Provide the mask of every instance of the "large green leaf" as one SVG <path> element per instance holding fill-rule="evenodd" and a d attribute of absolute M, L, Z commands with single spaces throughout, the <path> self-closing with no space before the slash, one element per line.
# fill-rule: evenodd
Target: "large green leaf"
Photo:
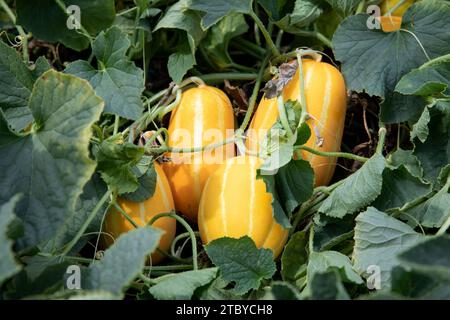
<path fill-rule="evenodd" d="M 88 47 L 89 43 L 89 39 L 74 29 L 72 30 L 67 27 L 68 16 L 66 12 L 56 4 L 55 0 L 41 0 L 37 1 L 21 0 L 16 0 L 16 7 L 18 18 L 18 23 L 22 25 L 37 38 L 52 42 L 61 42 L 66 46 L 76 50 L 82 50 Z M 115 16 L 115 0 L 61 0 L 68 7 L 74 4 L 80 8 L 81 18 L 81 24 L 90 34 L 94 35 L 107 28 L 113 23 Z"/>
<path fill-rule="evenodd" d="M 0 190 L 0 203 L 4 203 L 17 193 L 25 194 L 17 206 L 17 215 L 24 221 L 25 235 L 20 241 L 20 247 L 36 245 L 53 237 L 69 220 L 74 211 L 76 201 L 86 183 L 94 172 L 95 164 L 89 157 L 88 146 L 92 133 L 90 128 L 94 122 L 98 120 L 103 108 L 103 102 L 86 81 L 54 71 L 48 71 L 37 80 L 30 98 L 29 106 L 36 121 L 31 132 L 26 135 L 18 135 L 10 131 L 2 115 L 0 113 Z"/>
<path fill-rule="evenodd" d="M 248 26 L 243 15 L 241 14 L 231 14 L 222 19 L 219 23 L 212 27 L 202 43 L 209 58 L 220 69 L 224 69 L 229 67 L 232 65 L 233 61 L 228 52 L 228 47 L 231 39 L 247 32 Z"/>
<path fill-rule="evenodd" d="M 402 77 L 395 89 L 399 93 L 412 95 L 429 96 L 437 94 L 442 94 L 446 96 L 450 96 L 450 54 L 436 58 L 430 61 Z"/>
<path fill-rule="evenodd" d="M 126 54 L 130 46 L 130 41 L 126 35 L 117 27 L 114 27 L 100 34 L 93 42 L 93 52 L 98 62 L 98 69 L 93 68 L 87 61 L 79 60 L 72 63 L 64 71 L 89 81 L 96 91 L 105 101 L 105 113 L 115 114 L 127 119 L 137 120 L 142 113 L 142 107 L 141 94 L 144 89 L 144 76 L 143 71 L 127 59 Z"/>
<path fill-rule="evenodd" d="M 382 211 L 399 208 L 403 207 L 406 204 L 427 195 L 431 192 L 431 185 L 423 183 L 420 178 L 414 177 L 403 165 L 396 169 L 386 169 L 383 174 L 383 182 L 381 192 L 378 198 L 374 201 L 373 206 Z"/>
<path fill-rule="evenodd" d="M 253 0 L 217 0 L 213 1 L 205 0 L 188 0 L 189 8 L 195 10 L 199 11 L 204 12 L 201 23 L 204 30 L 206 30 L 226 16 L 232 13 L 241 13 L 248 14 L 252 12 L 252 6 Z"/>
<path fill-rule="evenodd" d="M 387 157 L 387 161 L 390 167 L 397 168 L 404 166 L 412 176 L 419 178 L 423 178 L 423 170 L 417 157 L 413 155 L 413 150 L 408 150 L 398 149 Z"/>
<path fill-rule="evenodd" d="M 363 282 L 362 278 L 355 271 L 349 258 L 339 252 L 335 251 L 324 251 L 320 252 L 314 252 L 310 253 L 307 270 L 308 284 L 312 281 L 314 277 L 317 273 L 323 273 L 333 269 L 337 269 L 342 278 L 342 280 L 346 282 L 358 284 L 362 284 Z"/>
<path fill-rule="evenodd" d="M 184 39 L 180 39 L 176 51 L 169 56 L 169 60 L 167 65 L 170 77 L 177 83 L 180 83 L 187 72 L 189 70 L 196 64 L 195 54 L 197 47 L 204 36 L 205 32 L 201 26 L 201 17 L 198 12 L 189 9 L 189 0 L 181 0 L 172 5 L 155 27 L 154 31 L 162 29 L 177 29 L 185 32 Z"/>
<path fill-rule="evenodd" d="M 49 252 L 55 252 L 62 248 L 66 244 L 75 237 L 77 233 L 84 224 L 102 197 L 107 191 L 107 186 L 96 172 L 84 187 L 82 193 L 76 202 L 74 214 L 70 217 L 68 221 L 42 249 L 42 251 Z M 86 230 L 86 233 L 92 232 L 97 234 L 101 229 L 101 224 L 102 218 L 108 204 L 105 203 L 89 226 Z M 72 250 L 76 253 L 89 239 L 89 237 L 82 237 L 79 242 Z"/>
<path fill-rule="evenodd" d="M 263 279 L 270 279 L 276 270 L 276 266 L 273 260 L 273 252 L 269 249 L 258 249 L 251 238 L 246 236 L 239 239 L 227 238 L 227 237 L 218 239 L 211 242 L 205 246 L 206 252 L 212 261 L 220 270 L 222 279 L 235 282 L 235 286 L 234 290 L 236 293 L 243 294 L 247 292 L 251 289 L 257 289 Z"/>
<path fill-rule="evenodd" d="M 386 33 L 380 30 L 368 30 L 367 23 L 369 16 L 364 14 L 349 17 L 340 25 L 333 38 L 334 51 L 337 59 L 342 62 L 342 69 L 349 89 L 386 98 L 381 111 L 382 120 L 387 123 L 399 122 L 418 117 L 425 104 L 420 98 L 412 97 L 404 97 L 393 93 L 396 85 L 401 78 L 413 69 L 420 67 L 428 59 L 417 40 L 421 42 L 429 57 L 434 58 L 446 54 L 450 51 L 450 5 L 442 1 L 432 0 L 425 0 L 414 4 L 403 16 L 402 31 Z"/>
<path fill-rule="evenodd" d="M 369 277 L 373 271 L 372 266 L 379 268 L 380 284 L 382 289 L 390 287 L 391 282 L 391 271 L 393 267 L 401 264 L 397 258 L 398 254 L 416 244 L 426 237 L 415 232 L 412 228 L 387 214 L 370 207 L 364 212 L 358 215 L 356 219 L 356 224 L 354 237 L 355 243 L 353 254 L 353 258 L 355 269 L 364 276 Z"/>
<path fill-rule="evenodd" d="M 346 17 L 352 14 L 355 9 L 360 2 L 360 0 L 326 0 L 342 17 Z"/>
<path fill-rule="evenodd" d="M 431 182 L 435 182 L 439 175 L 442 169 L 450 163 L 450 102 L 438 101 L 433 107 L 429 109 L 430 118 L 428 126 L 428 134 L 426 139 L 423 143 L 418 139 L 414 139 L 413 141 L 415 145 L 414 155 L 419 159 L 424 170 L 424 178 Z"/>
<path fill-rule="evenodd" d="M 289 12 L 292 10 L 288 10 L 293 8 L 294 3 L 292 1 L 288 0 L 279 0 L 275 1 L 271 0 L 257 0 L 258 3 L 262 6 L 269 16 L 269 17 L 275 21 L 279 20 L 283 17 Z"/>
<path fill-rule="evenodd" d="M 407 214 L 403 215 L 402 218 L 409 220 L 410 224 L 416 225 L 419 224 L 422 226 L 432 228 L 437 228 L 441 227 L 446 220 L 450 217 L 450 178 L 448 183 L 438 192 L 426 201 L 419 205 L 414 207 L 406 212 Z"/>
<path fill-rule="evenodd" d="M 273 214 L 277 222 L 284 227 L 287 228 L 291 227 L 288 217 L 292 217 L 292 212 L 303 202 L 309 199 L 313 192 L 314 180 L 314 173 L 309 163 L 303 160 L 291 160 L 288 164 L 278 169 L 278 172 L 274 175 L 259 174 L 259 177 L 263 179 L 266 184 L 267 192 L 272 193 L 272 200 Z"/>
<path fill-rule="evenodd" d="M 7 279 L 15 274 L 20 271 L 21 267 L 16 260 L 12 249 L 13 245 L 13 240 L 10 234 L 10 230 L 11 226 L 16 218 L 14 212 L 15 207 L 20 198 L 19 196 L 15 196 L 9 201 L 0 206 L 0 284 Z"/>
<path fill-rule="evenodd" d="M 124 290 L 138 275 L 147 260 L 148 255 L 152 253 L 157 247 L 163 231 L 150 227 L 144 227 L 132 230 L 120 236 L 112 247 L 106 250 L 102 260 L 93 262 L 82 274 L 82 288 L 89 290 L 104 290 L 116 295 L 122 295 Z"/>
<path fill-rule="evenodd" d="M 192 51 L 186 39 L 181 39 L 176 49 L 176 52 L 170 55 L 169 57 L 167 66 L 170 77 L 178 84 L 182 81 L 187 72 L 196 64 L 195 55 Z"/>
<path fill-rule="evenodd" d="M 278 281 L 275 281 L 270 284 L 270 286 L 265 288 L 262 293 L 262 296 L 258 297 L 258 300 L 301 300 L 300 294 L 296 288 L 292 285 L 290 283 Z"/>
<path fill-rule="evenodd" d="M 158 278 L 157 279 L 157 284 L 149 289 L 150 293 L 158 300 L 187 300 L 191 299 L 196 289 L 209 284 L 216 278 L 218 270 L 217 268 L 209 268 L 200 270 L 181 272 L 183 273 L 172 274 Z"/>
<path fill-rule="evenodd" d="M 444 281 L 438 277 L 432 272 L 425 272 L 413 269 L 409 266 L 403 267 L 397 266 L 392 271 L 392 286 L 391 291 L 406 297 L 416 299 L 430 299 L 435 300 L 450 299 L 450 281 Z"/>
<path fill-rule="evenodd" d="M 340 272 L 335 268 L 330 268 L 328 271 L 315 273 L 313 277 L 310 285 L 311 297 L 314 300 L 349 300 L 350 298 L 342 282 Z"/>
<path fill-rule="evenodd" d="M 380 155 L 376 155 L 369 160 L 355 173 L 345 179 L 343 183 L 332 192 L 330 196 L 323 203 L 320 207 L 319 211 L 331 217 L 341 218 L 348 214 L 353 213 L 368 205 L 380 195 L 382 186 L 382 174 L 386 165 L 385 159 Z"/>
<path fill-rule="evenodd" d="M 177 29 L 185 31 L 188 38 L 191 49 L 194 54 L 195 49 L 203 38 L 205 34 L 200 25 L 201 17 L 199 13 L 189 9 L 189 0 L 180 0 L 170 7 L 163 17 L 158 23 L 155 28 L 154 31 L 161 29 Z"/>
<path fill-rule="evenodd" d="M 450 280 L 450 256 L 448 253 L 450 249 L 450 236 L 446 235 L 441 235 L 443 236 L 434 237 L 420 243 L 399 255 L 401 261 L 413 266 L 418 269 L 426 271 L 432 271 L 441 274 Z"/>
<path fill-rule="evenodd" d="M 28 105 L 28 101 L 35 79 L 31 71 L 21 59 L 16 50 L 8 46 L 0 40 L 0 107 L 4 110 L 8 108 L 26 107 Z"/>
<path fill-rule="evenodd" d="M 308 254 L 306 249 L 307 247 L 307 241 L 306 232 L 302 231 L 300 232 L 294 233 L 291 237 L 284 250 L 281 259 L 281 273 L 283 280 L 288 281 L 294 283 L 302 277 L 306 275 L 306 271 L 307 261 Z"/>

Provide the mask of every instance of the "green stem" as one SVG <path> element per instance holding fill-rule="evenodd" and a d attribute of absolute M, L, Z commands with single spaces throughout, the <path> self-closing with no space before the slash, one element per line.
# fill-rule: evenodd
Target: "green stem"
<path fill-rule="evenodd" d="M 122 214 L 125 219 L 135 228 L 137 228 L 139 227 L 135 221 L 116 203 L 118 202 L 114 202 L 114 206 L 116 210 L 118 210 L 120 214 Z"/>
<path fill-rule="evenodd" d="M 265 54 L 266 56 L 266 50 L 255 44 L 242 38 L 237 38 L 229 44 L 231 45 L 231 46 L 253 57 L 257 59 L 261 59 Z"/>
<path fill-rule="evenodd" d="M 255 71 L 253 68 L 241 65 L 237 63 L 233 62 L 227 66 L 231 69 L 236 69 L 236 70 L 244 72 L 248 72 L 253 73 L 251 72 Z"/>
<path fill-rule="evenodd" d="M 307 151 L 307 152 L 321 156 L 328 157 L 337 157 L 350 159 L 364 163 L 365 162 L 369 160 L 369 158 L 358 156 L 350 153 L 340 152 L 325 152 L 314 149 L 305 145 L 300 145 L 302 146 L 295 146 L 294 149 L 298 149 Z"/>
<path fill-rule="evenodd" d="M 294 137 L 293 136 L 294 134 L 289 124 L 289 122 L 287 116 L 286 111 L 283 100 L 283 96 L 281 94 L 277 99 L 277 104 L 279 116 L 280 121 L 283 127 L 287 134 L 288 138 Z"/>
<path fill-rule="evenodd" d="M 163 108 L 160 112 L 158 112 L 157 116 L 160 121 L 162 121 L 163 117 L 167 114 L 173 111 L 180 103 L 182 95 L 182 91 L 180 88 L 178 91 L 177 89 L 175 101 L 171 103 L 167 106 Z"/>
<path fill-rule="evenodd" d="M 28 43 L 28 36 L 25 32 L 22 26 L 16 24 L 16 20 L 17 20 L 15 15 L 11 9 L 8 5 L 4 0 L 0 0 L 0 5 L 5 11 L 15 26 L 21 38 L 23 58 L 24 62 L 28 64 L 29 60 Z"/>
<path fill-rule="evenodd" d="M 436 234 L 438 236 L 445 234 L 446 232 L 450 227 L 450 217 L 447 218 L 447 219 L 441 227 Z"/>
<path fill-rule="evenodd" d="M 190 237 L 189 231 L 184 233 L 180 234 L 177 236 L 175 238 L 172 242 L 171 246 L 171 250 L 170 252 L 172 256 L 176 256 L 175 249 L 176 245 L 180 240 L 185 238 Z M 194 232 L 196 236 L 199 236 L 201 234 L 198 232 Z"/>
<path fill-rule="evenodd" d="M 192 270 L 192 265 L 169 265 L 167 266 L 148 266 L 144 267 L 144 270 L 152 272 L 153 271 L 177 271 Z"/>
<path fill-rule="evenodd" d="M 117 134 L 119 130 L 120 120 L 120 116 L 116 115 L 115 116 L 114 128 L 113 135 L 116 135 Z"/>
<path fill-rule="evenodd" d="M 215 73 L 204 75 L 199 76 L 199 78 L 206 82 L 211 83 L 216 82 L 220 83 L 224 80 L 232 80 L 249 81 L 254 80 L 259 76 L 255 73 L 236 73 L 231 72 L 227 73 Z"/>
<path fill-rule="evenodd" d="M 308 244 L 309 254 L 313 253 L 314 251 L 314 246 L 313 242 L 314 238 L 314 224 L 311 224 L 311 226 L 309 232 L 309 240 Z"/>
<path fill-rule="evenodd" d="M 193 268 L 194 270 L 198 270 L 197 252 L 197 246 L 196 237 L 194 232 L 190 226 L 184 219 L 177 215 L 173 213 L 162 213 L 164 214 L 159 214 L 155 216 L 146 224 L 151 225 L 159 219 L 164 217 L 168 217 L 172 218 L 176 220 L 189 232 L 191 240 L 192 248 L 192 254 Z"/>
<path fill-rule="evenodd" d="M 384 148 L 385 140 L 387 132 L 385 125 L 382 123 L 380 124 L 379 135 L 379 139 L 378 144 L 376 149 L 376 153 L 378 154 L 382 154 Z"/>
<path fill-rule="evenodd" d="M 78 242 L 81 237 L 82 237 L 86 230 L 88 228 L 92 221 L 96 216 L 98 212 L 101 208 L 106 202 L 109 198 L 113 191 L 109 190 L 103 195 L 103 196 L 94 208 L 85 221 L 82 226 L 78 231 L 74 238 L 66 245 L 64 250 L 61 255 L 62 256 L 63 256 L 67 255 L 70 251 Z M 105 213 L 109 208 L 109 206 L 105 209 Z"/>
<path fill-rule="evenodd" d="M 296 55 L 298 63 L 299 73 L 299 84 L 300 102 L 302 109 L 302 111 L 300 119 L 298 126 L 298 128 L 307 120 L 308 116 L 308 111 L 306 99 L 305 89 L 305 85 L 303 67 L 303 56 L 303 52 L 300 50 Z"/>
<path fill-rule="evenodd" d="M 263 23 L 259 18 L 254 12 L 251 12 L 250 15 L 255 22 L 259 28 L 265 39 L 274 56 L 279 56 L 280 54 L 279 50 L 278 49 L 275 45 L 270 35 L 265 27 Z"/>
<path fill-rule="evenodd" d="M 154 148 L 148 148 L 147 150 L 152 153 L 164 153 L 168 152 L 173 153 L 193 153 L 209 151 L 230 143 L 234 143 L 236 141 L 236 137 L 234 137 L 212 144 L 200 147 L 180 148 L 174 148 L 166 146 L 162 147 Z"/>
<path fill-rule="evenodd" d="M 333 48 L 333 44 L 331 40 L 326 37 L 326 36 L 321 33 L 317 31 L 316 30 L 313 34 L 315 37 L 328 47 L 332 49 Z"/>
<path fill-rule="evenodd" d="M 255 107 L 262 81 L 263 75 L 264 75 L 264 71 L 268 62 L 269 57 L 267 56 L 263 61 L 256 79 L 256 81 L 252 94 L 250 98 L 249 105 L 245 116 L 243 121 L 236 134 L 238 136 L 242 134 L 246 129 L 250 121 L 253 114 L 253 111 Z"/>
<path fill-rule="evenodd" d="M 281 29 L 279 29 L 276 39 L 275 44 L 278 49 L 279 47 L 280 49 L 282 40 L 284 33 L 285 32 Z"/>

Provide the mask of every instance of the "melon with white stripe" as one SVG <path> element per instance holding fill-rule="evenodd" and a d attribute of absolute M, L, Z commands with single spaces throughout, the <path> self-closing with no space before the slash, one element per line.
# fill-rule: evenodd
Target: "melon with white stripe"
<path fill-rule="evenodd" d="M 210 86 L 202 85 L 197 87 L 186 90 L 183 94 L 179 105 L 172 113 L 168 129 L 169 135 L 168 146 L 174 148 L 195 148 L 200 149 L 206 146 L 219 143 L 233 136 L 234 132 L 234 115 L 230 100 L 223 91 Z M 201 193 L 205 184 L 211 173 L 215 171 L 219 165 L 235 155 L 234 144 L 228 144 L 223 146 L 202 152 L 186 153 L 170 153 L 166 155 L 170 160 L 162 165 L 169 181 L 174 198 L 176 209 L 191 220 L 196 222 Z"/>
<path fill-rule="evenodd" d="M 240 156 L 228 160 L 225 164 L 221 165 L 211 176 L 206 184 L 201 198 L 198 221 L 199 229 L 202 241 L 206 244 L 213 240 L 223 237 L 239 238 L 245 236 L 251 237 L 257 246 L 272 249 L 275 258 L 280 254 L 286 242 L 288 235 L 288 230 L 279 225 L 273 217 L 272 208 L 272 195 L 266 191 L 266 185 L 262 179 L 257 179 L 257 170 L 263 162 L 260 158 L 249 156 Z"/>
<path fill-rule="evenodd" d="M 333 66 L 327 63 L 308 59 L 304 59 L 302 63 L 304 76 L 307 110 L 311 117 L 307 122 L 311 130 L 311 136 L 306 145 L 317 150 L 327 152 L 335 152 L 340 150 L 344 126 L 347 101 L 347 96 L 344 78 L 340 72 Z M 270 128 L 274 125 L 278 117 L 277 98 L 269 99 L 263 98 L 259 105 L 249 128 L 247 143 L 247 147 L 250 152 L 258 152 L 262 141 Z M 315 186 L 328 185 L 333 175 L 337 158 L 319 156 L 303 151 L 301 156 L 310 162 L 315 172 Z M 299 70 L 294 77 L 283 90 L 283 101 L 300 100 Z M 319 139 L 323 143 L 318 143 Z"/>
<path fill-rule="evenodd" d="M 154 166 L 157 174 L 157 182 L 154 193 L 150 198 L 142 202 L 135 202 L 120 198 L 117 199 L 117 203 L 124 212 L 139 226 L 144 226 L 155 216 L 162 213 L 168 213 L 174 210 L 175 208 L 170 187 L 166 177 L 162 169 L 158 163 L 154 162 Z M 107 245 L 111 245 L 120 235 L 135 228 L 114 206 L 107 215 L 104 224 L 104 239 Z M 176 233 L 176 220 L 168 217 L 163 217 L 155 221 L 152 226 L 160 229 L 164 231 L 159 244 L 158 248 L 164 252 L 168 252 Z M 161 261 L 165 256 L 156 250 L 151 256 L 151 263 L 155 264 Z"/>

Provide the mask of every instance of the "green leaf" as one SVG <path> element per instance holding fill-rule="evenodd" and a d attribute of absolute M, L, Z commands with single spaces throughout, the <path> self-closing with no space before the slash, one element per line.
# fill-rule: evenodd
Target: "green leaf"
<path fill-rule="evenodd" d="M 450 202 L 449 183 L 438 192 L 432 197 L 423 203 L 407 211 L 407 213 L 401 217 L 408 220 L 410 224 L 416 225 L 419 224 L 425 227 L 432 228 L 437 228 L 441 227 L 446 220 L 450 217 Z"/>
<path fill-rule="evenodd" d="M 357 216 L 354 239 L 355 243 L 353 254 L 353 259 L 355 268 L 358 272 L 366 277 L 370 276 L 371 266 L 379 267 L 381 288 L 389 288 L 391 283 L 391 271 L 393 267 L 400 264 L 397 255 L 403 251 L 413 246 L 426 237 L 415 232 L 412 228 L 387 214 L 372 207 Z"/>
<path fill-rule="evenodd" d="M 113 27 L 102 33 L 94 40 L 92 46 L 93 53 L 97 59 L 98 63 L 98 69 L 93 68 L 87 61 L 79 60 L 72 63 L 66 68 L 65 72 L 89 81 L 98 94 L 105 100 L 105 113 L 118 115 L 124 118 L 135 120 L 139 118 L 142 113 L 142 107 L 141 94 L 144 89 L 144 76 L 143 71 L 128 60 L 126 54 L 130 46 L 130 41 L 126 35 L 117 27 Z"/>
<path fill-rule="evenodd" d="M 271 283 L 271 285 L 265 288 L 262 296 L 257 299 L 259 300 L 301 300 L 300 294 L 294 286 L 286 282 L 276 281 Z"/>
<path fill-rule="evenodd" d="M 334 247 L 339 244 L 343 244 L 343 240 L 351 238 L 353 234 L 354 222 L 354 215 L 347 215 L 342 218 L 335 218 L 329 217 L 325 215 L 316 215 L 314 218 L 315 225 L 314 226 L 314 250 L 321 251 L 328 250 Z"/>
<path fill-rule="evenodd" d="M 0 204 L 4 203 L 17 193 L 25 194 L 17 206 L 17 215 L 24 221 L 25 235 L 19 242 L 21 248 L 36 245 L 53 237 L 69 220 L 74 211 L 76 201 L 86 183 L 94 172 L 95 164 L 89 157 L 88 147 L 92 133 L 90 128 L 99 118 L 103 108 L 103 102 L 95 93 L 86 81 L 51 70 L 47 72 L 37 80 L 30 98 L 29 106 L 36 121 L 31 132 L 26 135 L 17 135 L 9 130 L 0 111 L 0 189 L 3 190 L 0 196 Z"/>
<path fill-rule="evenodd" d="M 241 14 L 232 14 L 225 17 L 218 23 L 212 27 L 202 43 L 209 58 L 217 66 L 221 69 L 225 69 L 229 67 L 234 63 L 228 52 L 230 40 L 247 32 L 248 30 L 248 26 L 243 15 Z"/>
<path fill-rule="evenodd" d="M 302 123 L 300 127 L 298 128 L 297 133 L 297 139 L 295 143 L 296 146 L 305 145 L 311 136 L 311 131 L 307 123 Z"/>
<path fill-rule="evenodd" d="M 66 261 L 60 261 L 57 257 L 47 258 L 34 256 L 27 260 L 28 265 L 18 274 L 13 278 L 6 294 L 7 299 L 14 299 L 14 300 L 26 298 L 34 299 L 35 296 L 53 294 L 63 289 L 64 287 L 67 268 L 73 263 Z"/>
<path fill-rule="evenodd" d="M 72 30 L 67 27 L 68 16 L 66 12 L 56 4 L 55 0 L 42 0 L 36 1 L 20 0 L 16 0 L 16 8 L 18 19 L 17 23 L 23 26 L 29 31 L 33 33 L 36 38 L 52 42 L 60 42 L 70 48 L 80 51 L 89 47 L 89 39 L 74 29 Z M 81 18 L 81 24 L 92 36 L 112 25 L 115 17 L 115 0 L 61 0 L 66 6 L 75 5 L 80 8 Z"/>
<path fill-rule="evenodd" d="M 10 125 L 11 129 L 15 131 L 15 132 L 19 132 L 23 130 L 32 123 L 34 119 L 28 106 L 24 107 L 21 107 L 11 108 L 4 110 L 4 116 L 9 125 Z"/>
<path fill-rule="evenodd" d="M 388 168 L 383 172 L 383 181 L 381 194 L 378 197 L 374 202 L 373 206 L 382 211 L 400 208 L 406 204 L 415 200 L 415 199 L 423 197 L 427 195 L 431 192 L 431 185 L 423 183 L 420 178 L 414 177 L 403 165 L 398 168 L 393 170 Z"/>
<path fill-rule="evenodd" d="M 315 273 L 310 284 L 311 296 L 312 300 L 349 300 L 350 298 L 342 282 L 341 277 L 339 271 L 335 268 L 330 268 L 328 271 Z"/>
<path fill-rule="evenodd" d="M 120 133 L 119 135 L 113 136 L 103 141 L 96 153 L 96 158 L 98 162 L 97 170 L 101 172 L 101 176 L 110 187 L 117 189 L 119 194 L 135 192 L 139 188 L 139 184 L 136 173 L 132 170 L 139 162 L 144 154 L 144 148 L 125 141 Z"/>
<path fill-rule="evenodd" d="M 42 251 L 51 253 L 57 251 L 74 238 L 100 200 L 107 191 L 107 187 L 103 181 L 97 173 L 94 174 L 84 187 L 82 193 L 75 203 L 75 210 L 64 227 L 60 229 L 46 245 L 41 247 Z M 107 204 L 105 203 L 102 208 L 98 211 L 97 215 L 91 223 L 86 231 L 86 233 L 92 232 L 97 233 L 101 230 L 101 223 Z M 86 243 L 89 239 L 89 237 L 82 237 L 79 242 L 72 250 L 74 252 L 78 252 Z"/>
<path fill-rule="evenodd" d="M 291 5 L 293 8 L 293 4 L 292 1 L 286 0 L 279 0 L 275 1 L 271 0 L 257 0 L 257 2 L 261 5 L 272 20 L 277 21 L 279 20 L 289 12 L 293 11 L 292 10 Z"/>
<path fill-rule="evenodd" d="M 306 249 L 308 240 L 305 231 L 300 231 L 302 232 L 297 232 L 292 235 L 284 250 L 282 254 L 281 261 L 281 273 L 283 280 L 295 283 L 298 279 L 306 274 L 306 266 L 308 254 Z"/>
<path fill-rule="evenodd" d="M 201 28 L 201 17 L 199 13 L 189 9 L 189 0 L 181 0 L 172 5 L 155 27 L 154 31 L 162 29 L 176 29 L 184 31 L 184 39 L 180 39 L 175 52 L 169 56 L 168 66 L 169 74 L 176 83 L 180 83 L 187 72 L 189 70 L 196 64 L 195 53 L 198 46 L 205 35 L 205 31 Z"/>
<path fill-rule="evenodd" d="M 36 79 L 14 48 L 9 47 L 0 40 L 0 105 L 3 110 L 11 108 L 27 107 L 33 85 Z"/>
<path fill-rule="evenodd" d="M 157 174 L 154 166 L 150 159 L 149 165 L 144 167 L 144 173 L 138 177 L 138 189 L 131 193 L 126 193 L 122 195 L 122 199 L 123 198 L 136 202 L 142 202 L 152 197 L 155 191 L 157 182 Z M 135 171 L 140 169 L 136 169 L 138 167 L 135 167 L 134 173 Z M 147 157 L 145 155 L 141 160 L 145 158 Z"/>
<path fill-rule="evenodd" d="M 134 229 L 120 236 L 112 247 L 106 250 L 102 260 L 93 262 L 82 274 L 82 288 L 89 290 L 104 290 L 116 295 L 122 295 L 126 287 L 132 282 L 142 269 L 149 255 L 156 249 L 162 234 L 161 230 L 150 227 L 139 228 Z"/>
<path fill-rule="evenodd" d="M 10 229 L 14 222 L 16 218 L 14 212 L 15 208 L 17 204 L 20 199 L 20 196 L 14 196 L 12 199 L 0 206 L 0 284 L 4 281 L 12 276 L 21 270 L 21 267 L 16 260 L 13 250 L 13 238 L 11 240 Z"/>
<path fill-rule="evenodd" d="M 386 165 L 385 159 L 380 155 L 375 155 L 369 160 L 355 173 L 344 180 L 343 184 L 336 188 L 320 207 L 319 211 L 331 217 L 341 218 L 348 214 L 353 213 L 368 205 L 380 195 L 382 186 L 382 174 Z"/>
<path fill-rule="evenodd" d="M 204 30 L 202 30 L 200 23 L 201 17 L 198 12 L 189 9 L 189 0 L 180 0 L 170 7 L 161 20 L 159 21 L 154 30 L 155 32 L 161 29 L 177 29 L 185 31 L 191 45 L 191 49 L 194 54 L 195 48 L 199 45 L 205 34 Z"/>
<path fill-rule="evenodd" d="M 410 136 L 412 142 L 416 138 L 417 138 L 423 143 L 425 142 L 428 136 L 429 132 L 428 125 L 431 119 L 430 118 L 430 114 L 429 109 L 430 108 L 426 107 L 423 112 L 419 119 L 413 126 Z"/>
<path fill-rule="evenodd" d="M 433 107 L 429 109 L 430 116 L 430 120 L 428 125 L 429 131 L 427 138 L 424 142 L 419 141 L 415 138 L 414 142 L 415 146 L 414 154 L 419 159 L 424 170 L 424 178 L 431 182 L 435 183 L 442 169 L 450 163 L 450 102 L 438 102 Z"/>
<path fill-rule="evenodd" d="M 181 83 L 183 79 L 186 74 L 196 63 L 195 56 L 192 52 L 187 41 L 181 39 L 181 41 L 177 48 L 176 52 L 170 55 L 168 61 L 168 70 L 169 74 L 173 81 L 177 83 Z"/>
<path fill-rule="evenodd" d="M 314 173 L 309 163 L 303 160 L 291 160 L 288 164 L 280 168 L 275 175 L 260 174 L 259 177 L 265 181 L 267 190 L 272 196 L 273 215 L 278 223 L 286 228 L 291 226 L 287 217 L 291 217 L 294 210 L 303 202 L 309 199 L 312 194 L 314 186 Z"/>
<path fill-rule="evenodd" d="M 319 0 L 296 0 L 295 5 L 293 11 L 290 15 L 290 24 L 299 27 L 304 27 L 308 26 L 321 16 L 324 11 L 323 2 Z"/>
<path fill-rule="evenodd" d="M 450 238 L 447 234 L 442 236 L 430 238 L 418 244 L 399 255 L 399 259 L 403 262 L 422 270 L 427 270 L 441 272 L 450 278 L 450 257 L 448 253 L 450 249 Z"/>
<path fill-rule="evenodd" d="M 150 293 L 158 300 L 190 300 L 194 294 L 195 290 L 212 282 L 217 276 L 218 268 L 208 268 L 203 270 L 188 271 L 174 274 L 170 274 L 156 279 L 157 284 L 149 289 Z"/>
<path fill-rule="evenodd" d="M 412 269 L 398 266 L 392 270 L 392 286 L 391 291 L 406 297 L 416 299 L 428 299 L 435 300 L 450 299 L 450 282 L 444 281 L 431 273 L 427 273 Z"/>
<path fill-rule="evenodd" d="M 366 25 L 370 15 L 362 14 L 349 17 L 340 26 L 333 37 L 333 45 L 336 59 L 342 62 L 342 69 L 349 89 L 386 98 L 381 111 L 381 120 L 387 123 L 394 123 L 408 120 L 419 116 L 425 104 L 420 98 L 402 96 L 393 94 L 395 86 L 402 77 L 413 69 L 417 68 L 428 60 L 415 37 L 419 39 L 430 57 L 434 58 L 450 52 L 450 6 L 445 2 L 434 0 L 416 2 L 403 16 L 402 28 L 409 31 L 400 31 L 385 33 L 380 30 L 369 30 Z"/>
<path fill-rule="evenodd" d="M 442 94 L 446 96 L 450 96 L 450 55 L 449 54 L 436 58 L 426 63 L 402 77 L 395 89 L 398 92 L 407 95 L 432 96 L 433 95 Z"/>
<path fill-rule="evenodd" d="M 419 178 L 423 178 L 423 170 L 417 157 L 413 155 L 413 150 L 406 150 L 398 149 L 387 157 L 387 161 L 390 167 L 394 168 L 398 168 L 403 165 L 409 172 L 413 176 Z"/>
<path fill-rule="evenodd" d="M 222 278 L 226 280 L 235 282 L 235 286 L 234 291 L 239 294 L 244 294 L 251 289 L 257 289 L 263 279 L 270 279 L 276 271 L 276 266 L 273 260 L 273 252 L 269 249 L 258 249 L 252 239 L 246 236 L 239 239 L 227 238 L 227 237 L 218 239 L 211 242 L 205 246 L 206 252 L 212 261 L 220 270 Z"/>
<path fill-rule="evenodd" d="M 355 271 L 349 258 L 346 256 L 336 251 L 324 251 L 320 252 L 314 252 L 310 253 L 307 271 L 308 283 L 311 283 L 314 277 L 318 273 L 323 273 L 333 269 L 337 269 L 343 281 L 358 284 L 362 284 L 363 282 L 362 278 Z"/>
<path fill-rule="evenodd" d="M 200 300 L 241 300 L 242 298 L 241 296 L 236 294 L 232 289 L 227 289 L 229 282 L 223 279 L 219 276 L 214 280 L 205 288 L 199 288 L 196 292 Z"/>
<path fill-rule="evenodd" d="M 254 11 L 252 11 L 252 6 L 253 0 L 216 0 L 212 2 L 208 0 L 189 0 L 188 4 L 190 9 L 199 11 L 204 12 L 201 23 L 204 30 L 209 28 L 218 22 L 223 18 L 228 15 L 234 13 L 238 13 L 249 14 Z"/>
<path fill-rule="evenodd" d="M 327 0 L 327 1 L 333 8 L 335 10 L 344 18 L 352 14 L 356 8 L 360 3 L 360 0 Z"/>

